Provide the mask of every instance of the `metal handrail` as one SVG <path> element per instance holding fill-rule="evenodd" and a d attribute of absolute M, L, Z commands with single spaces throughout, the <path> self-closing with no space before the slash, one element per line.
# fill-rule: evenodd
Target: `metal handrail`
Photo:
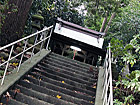
<path fill-rule="evenodd" d="M 6 74 L 8 69 L 9 63 L 10 61 L 19 56 L 21 56 L 17 71 L 18 73 L 23 59 L 23 57 L 25 52 L 31 49 L 33 49 L 31 55 L 31 57 L 29 59 L 31 60 L 33 56 L 34 51 L 34 47 L 40 44 L 41 44 L 40 49 L 41 52 L 42 48 L 42 47 L 45 41 L 48 39 L 46 50 L 48 50 L 48 47 L 50 40 L 53 29 L 53 25 L 49 27 L 44 27 L 43 30 L 39 31 L 36 31 L 38 32 L 32 34 L 28 36 L 18 40 L 14 42 L 0 48 L 0 52 L 1 51 L 7 48 L 11 47 L 10 53 L 7 61 L 6 61 L 1 64 L 0 63 L 0 67 L 6 64 L 6 65 L 3 77 L 2 78 L 1 85 L 3 85 Z M 14 49 L 14 45 L 20 42 L 23 42 L 21 41 L 25 41 L 25 43 L 23 51 L 16 55 L 12 57 L 11 58 L 12 54 L 12 53 Z M 27 44 L 29 39 L 33 37 L 37 37 L 35 39 L 34 45 L 33 45 L 28 48 L 27 49 Z M 46 35 L 47 30 L 48 31 L 51 30 L 49 36 Z M 38 40 L 38 37 L 39 33 L 42 37 L 42 39 Z"/>
<path fill-rule="evenodd" d="M 110 44 L 109 42 L 109 47 L 108 47 L 105 60 L 104 65 L 104 71 L 103 76 L 104 80 L 102 85 L 103 87 L 103 91 L 102 96 L 103 104 L 101 105 L 113 105 L 113 90 L 112 81 L 112 77 L 111 62 L 111 53 Z"/>

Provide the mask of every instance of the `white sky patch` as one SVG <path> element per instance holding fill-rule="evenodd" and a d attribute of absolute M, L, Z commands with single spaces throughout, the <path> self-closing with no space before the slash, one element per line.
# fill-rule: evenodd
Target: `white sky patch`
<path fill-rule="evenodd" d="M 79 7 L 75 8 L 79 13 L 84 15 L 84 17 L 87 13 L 87 11 L 85 9 L 84 5 L 80 5 L 82 6 L 77 6 Z"/>

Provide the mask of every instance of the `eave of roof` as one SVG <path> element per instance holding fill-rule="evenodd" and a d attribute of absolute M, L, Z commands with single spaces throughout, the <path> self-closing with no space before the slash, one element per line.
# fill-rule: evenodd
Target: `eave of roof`
<path fill-rule="evenodd" d="M 67 25 L 67 26 L 75 28 L 88 33 L 95 35 L 99 37 L 101 37 L 105 36 L 105 33 L 98 32 L 94 30 L 89 29 L 76 24 L 62 20 L 61 18 L 57 18 L 57 22 L 58 22 L 62 23 L 62 27 L 63 25 Z"/>

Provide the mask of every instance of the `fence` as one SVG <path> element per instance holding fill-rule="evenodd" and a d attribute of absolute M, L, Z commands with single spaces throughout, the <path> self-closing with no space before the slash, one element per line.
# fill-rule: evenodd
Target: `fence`
<path fill-rule="evenodd" d="M 105 60 L 104 65 L 104 73 L 103 74 L 104 80 L 102 86 L 103 84 L 103 91 L 102 96 L 103 104 L 101 105 L 113 105 L 113 93 L 112 78 L 111 63 L 111 53 L 110 44 L 109 42 L 109 47 L 108 47 Z"/>
<path fill-rule="evenodd" d="M 40 52 L 42 48 L 44 43 L 45 43 L 46 40 L 48 40 L 46 47 L 47 51 L 48 49 L 48 47 L 50 40 L 53 29 L 53 26 L 51 26 L 47 28 L 46 26 L 43 30 L 42 30 L 28 36 L 14 42 L 0 48 L 0 51 L 4 51 L 2 50 L 10 48 L 10 52 L 8 56 L 9 56 L 7 60 L 7 61 L 2 62 L 0 65 L 0 67 L 4 66 L 5 64 L 5 68 L 3 76 L 1 81 L 1 85 L 3 85 L 6 74 L 9 66 L 9 62 L 14 59 L 20 56 L 20 60 L 18 65 L 17 72 L 19 72 L 21 64 L 22 64 L 23 59 L 25 52 L 30 51 L 28 50 L 32 50 L 32 51 L 31 55 L 29 59 L 31 60 L 34 54 L 35 46 L 40 45 L 39 48 L 40 46 Z M 24 46 L 23 51 L 22 51 L 16 55 L 14 56 L 12 56 L 12 54 L 14 50 L 14 46 L 18 44 L 19 43 L 21 42 L 24 42 Z M 27 44 L 30 38 L 31 38 L 34 37 L 35 39 L 34 44 L 29 47 L 27 47 Z M 47 33 L 49 33 L 48 37 L 47 34 Z"/>

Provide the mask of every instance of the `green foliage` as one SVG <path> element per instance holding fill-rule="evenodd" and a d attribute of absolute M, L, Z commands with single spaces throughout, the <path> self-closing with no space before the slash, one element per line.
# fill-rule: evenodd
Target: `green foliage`
<path fill-rule="evenodd" d="M 106 38 L 109 40 L 114 37 L 115 38 L 121 40 L 123 40 L 124 43 L 129 43 L 130 41 L 133 37 L 135 35 L 139 34 L 140 24 L 140 14 L 139 9 L 140 11 L 140 5 L 139 0 L 130 0 L 130 2 L 128 6 L 124 8 L 121 8 L 121 10 L 122 12 L 117 14 L 115 18 L 112 22 L 112 24 L 109 30 L 108 35 Z"/>
<path fill-rule="evenodd" d="M 114 105 L 130 105 L 127 103 L 133 103 L 131 102 L 135 99 L 134 98 L 132 95 L 128 95 L 130 96 L 125 97 L 125 99 L 124 103 L 120 101 L 117 99 L 114 100 Z"/>
<path fill-rule="evenodd" d="M 3 0 L 1 1 L 0 2 L 0 33 L 1 35 L 1 30 L 2 26 L 4 23 L 5 17 L 6 19 L 5 11 L 8 10 L 8 14 L 15 12 L 17 12 L 18 11 L 16 6 L 14 4 L 10 4 L 9 6 L 8 1 L 10 0 Z M 11 6 L 12 7 L 11 11 L 9 11 L 9 7 Z"/>
<path fill-rule="evenodd" d="M 124 64 L 124 62 L 127 62 L 127 64 L 130 64 L 132 68 L 134 64 L 139 63 L 140 59 L 140 36 L 139 31 L 140 27 L 139 23 L 140 19 L 140 11 L 139 13 L 140 6 L 139 1 L 135 0 L 132 0 L 128 6 L 122 9 L 122 13 L 119 13 L 114 20 L 109 31 L 109 33 L 107 37 L 106 38 L 110 40 L 111 40 L 111 49 L 113 53 L 113 57 L 120 60 L 122 65 L 126 66 Z M 114 100 L 114 104 L 117 105 L 122 105 L 122 104 L 126 105 L 135 104 L 139 104 L 139 98 L 136 98 L 140 96 L 140 71 L 138 70 L 134 70 L 136 71 L 132 71 L 130 75 L 126 75 L 127 79 L 123 79 L 120 75 L 119 77 L 119 81 L 117 83 L 116 81 L 116 86 L 114 90 L 114 96 L 116 99 Z"/>
<path fill-rule="evenodd" d="M 4 0 L 6 1 L 0 1 L 0 35 L 1 33 L 2 24 L 3 24 L 6 17 L 4 14 L 5 9 L 8 9 L 9 8 L 8 4 L 8 0 Z"/>
<path fill-rule="evenodd" d="M 25 25 L 24 33 L 27 34 L 27 35 L 32 33 L 32 25 L 31 27 L 32 21 L 32 15 L 37 14 L 38 10 L 42 8 L 42 0 L 33 0 L 33 2 L 29 12 L 28 18 L 26 22 L 26 27 Z"/>
<path fill-rule="evenodd" d="M 114 104 L 117 105 L 122 105 L 122 104 L 126 105 L 134 103 L 132 104 L 139 104 L 134 102 L 136 102 L 139 101 L 134 98 L 136 98 L 139 93 L 140 95 L 140 71 L 138 70 L 136 70 L 134 71 L 129 75 L 127 75 L 128 79 L 124 79 L 120 77 L 122 76 L 119 76 L 119 81 L 116 82 L 116 87 L 114 89 L 114 97 L 118 99 L 114 99 Z"/>
<path fill-rule="evenodd" d="M 41 14 L 44 18 L 44 23 L 42 27 L 47 26 L 49 26 L 53 24 L 54 23 L 54 19 L 57 17 L 59 17 L 65 20 L 66 21 L 68 21 L 79 25 L 83 25 L 83 16 L 80 14 L 78 12 L 74 7 L 72 3 L 67 0 L 60 0 L 62 1 L 56 0 L 34 0 L 34 1 L 30 10 L 28 18 L 25 29 L 25 34 L 30 34 L 32 32 L 31 25 L 32 19 L 32 15 L 36 14 L 38 10 L 42 11 L 42 14 Z"/>
<path fill-rule="evenodd" d="M 140 77 L 140 71 L 138 70 L 134 70 L 136 71 L 132 71 L 130 75 L 127 75 L 128 79 L 132 80 L 136 79 L 136 81 L 139 81 Z"/>
<path fill-rule="evenodd" d="M 131 40 L 129 44 L 125 45 L 124 45 L 123 41 L 118 39 L 112 38 L 111 43 L 111 50 L 113 54 L 113 57 L 117 59 L 118 58 L 122 59 L 122 62 L 126 62 L 127 64 L 131 64 L 131 66 L 132 68 L 134 64 L 139 60 L 140 60 L 140 55 L 139 57 L 140 53 L 140 42 L 139 44 L 140 40 L 140 34 L 139 34 L 135 36 L 133 36 L 135 37 Z M 133 51 L 134 50 L 136 51 Z"/>
<path fill-rule="evenodd" d="M 101 17 L 101 16 L 97 14 L 93 15 L 87 14 L 85 17 L 84 24 L 85 22 L 85 26 L 87 26 L 89 28 L 93 30 L 99 31 L 102 25 L 103 17 Z"/>
<path fill-rule="evenodd" d="M 134 49 L 135 47 L 135 52 L 139 54 L 140 54 L 140 34 L 139 34 L 135 36 L 134 37 L 130 42 L 130 43 L 133 47 Z M 140 58 L 139 57 L 139 59 L 140 59 Z"/>
<path fill-rule="evenodd" d="M 114 105 L 122 105 L 124 104 L 117 99 L 114 100 Z"/>
<path fill-rule="evenodd" d="M 121 40 L 117 40 L 119 39 L 112 38 L 111 43 L 111 50 L 113 54 L 113 57 L 116 58 L 119 56 L 123 56 L 125 52 L 126 53 L 126 51 L 124 49 L 123 41 Z"/>
<path fill-rule="evenodd" d="M 122 58 L 125 63 L 126 61 L 128 65 L 129 62 L 131 65 L 132 68 L 135 62 L 136 64 L 136 58 L 135 60 L 136 56 L 131 54 L 132 53 L 126 53 Z"/>
<path fill-rule="evenodd" d="M 126 62 L 131 64 L 131 68 L 132 66 L 133 68 L 134 62 L 135 64 L 137 59 L 139 62 L 140 58 L 140 34 L 139 34 L 135 36 L 134 37 L 130 42 L 129 45 L 130 46 L 135 50 L 133 53 L 134 54 L 128 53 L 127 53 L 122 57 L 123 61 L 127 61 Z"/>
<path fill-rule="evenodd" d="M 109 21 L 110 16 L 111 18 L 112 13 L 119 13 L 123 11 L 121 9 L 129 4 L 129 0 L 82 0 L 82 2 L 84 5 L 87 12 L 86 18 L 85 21 L 85 25 L 90 28 L 95 30 L 99 31 L 102 25 L 103 19 L 105 17 L 109 18 L 108 19 L 107 21 Z"/>

